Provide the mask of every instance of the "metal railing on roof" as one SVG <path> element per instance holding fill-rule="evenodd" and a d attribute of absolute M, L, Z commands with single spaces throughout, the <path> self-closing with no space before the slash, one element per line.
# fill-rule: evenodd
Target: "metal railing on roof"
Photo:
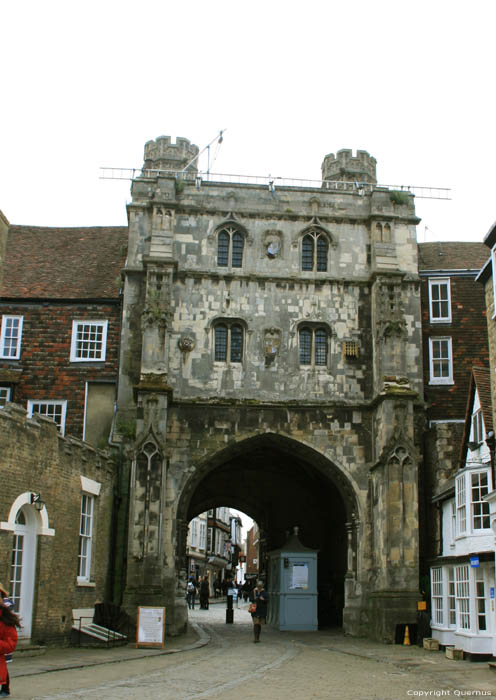
<path fill-rule="evenodd" d="M 255 176 L 239 174 L 224 174 L 204 172 L 151 169 L 101 167 L 100 179 L 128 180 L 143 179 L 154 179 L 158 177 L 172 177 L 180 179 L 186 182 L 192 182 L 199 190 L 203 184 L 239 184 L 265 186 L 271 191 L 275 191 L 276 187 L 295 188 L 310 188 L 314 189 L 347 192 L 355 192 L 361 195 L 379 189 L 409 193 L 419 198 L 451 200 L 451 190 L 447 188 L 424 186 L 375 184 L 355 181 L 348 181 L 316 180 L 300 178 L 288 178 L 272 176 Z"/>

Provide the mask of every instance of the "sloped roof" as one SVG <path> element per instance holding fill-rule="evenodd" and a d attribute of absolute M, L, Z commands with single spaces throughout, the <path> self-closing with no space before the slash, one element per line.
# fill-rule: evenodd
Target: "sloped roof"
<path fill-rule="evenodd" d="M 477 390 L 484 422 L 485 432 L 493 431 L 493 421 L 491 391 L 491 380 L 490 369 L 486 367 L 473 367 L 470 381 L 468 398 L 466 411 L 464 432 L 461 449 L 461 456 L 460 467 L 464 467 L 466 459 L 468 442 L 470 434 L 475 392 Z"/>
<path fill-rule="evenodd" d="M 118 298 L 120 272 L 126 259 L 128 234 L 128 227 L 97 227 L 65 228 L 13 225 L 9 227 L 3 281 L 0 296 L 4 298 L 62 298 L 67 299 Z"/>
<path fill-rule="evenodd" d="M 481 242 L 440 242 L 418 243 L 419 254 L 418 259 L 419 271 L 426 270 L 480 270 L 486 262 L 489 256 L 489 252 L 487 246 Z"/>

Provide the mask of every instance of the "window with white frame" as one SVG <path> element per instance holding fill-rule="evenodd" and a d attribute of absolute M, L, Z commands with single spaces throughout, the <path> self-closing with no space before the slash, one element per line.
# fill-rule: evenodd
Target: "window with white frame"
<path fill-rule="evenodd" d="M 463 535 L 467 533 L 469 528 L 472 533 L 481 530 L 490 529 L 490 525 L 489 504 L 483 499 L 491 490 L 491 481 L 489 468 L 485 469 L 471 470 L 467 470 L 457 477 L 455 484 L 455 489 L 457 508 L 456 518 L 457 520 L 457 535 Z"/>
<path fill-rule="evenodd" d="M 444 338 L 429 338 L 430 362 L 430 384 L 453 384 L 452 351 L 452 342 L 450 337 Z"/>
<path fill-rule="evenodd" d="M 473 414 L 472 419 L 472 441 L 478 445 L 482 443 L 484 439 L 484 426 L 483 421 L 482 410 L 479 409 Z"/>
<path fill-rule="evenodd" d="M 106 354 L 106 345 L 108 321 L 102 321 L 87 320 L 83 321 L 73 321 L 72 332 L 71 349 L 70 362 L 81 362 L 104 361 Z"/>
<path fill-rule="evenodd" d="M 451 503 L 451 529 L 450 533 L 451 537 L 451 546 L 455 546 L 456 533 L 456 504 L 454 500 Z"/>
<path fill-rule="evenodd" d="M 486 616 L 487 612 L 484 573 L 482 569 L 478 568 L 477 567 L 475 577 L 475 601 L 477 625 L 477 631 L 485 631 L 487 628 L 487 621 Z"/>
<path fill-rule="evenodd" d="M 6 402 L 10 401 L 11 399 L 11 387 L 1 386 L 0 387 L 0 407 L 4 406 Z"/>
<path fill-rule="evenodd" d="M 35 413 L 48 417 L 55 421 L 62 435 L 65 433 L 65 426 L 67 401 L 46 401 L 28 400 L 28 416 L 31 417 Z"/>
<path fill-rule="evenodd" d="M 468 565 L 456 566 L 456 600 L 458 620 L 458 627 L 462 629 L 470 629 L 470 602 L 469 567 Z"/>
<path fill-rule="evenodd" d="M 190 543 L 192 547 L 196 547 L 197 546 L 198 536 L 198 521 L 195 517 L 195 519 L 191 521 L 190 539 Z"/>
<path fill-rule="evenodd" d="M 458 535 L 465 534 L 467 529 L 466 516 L 467 511 L 466 502 L 466 482 L 464 474 L 456 479 L 456 515 L 456 531 Z"/>
<path fill-rule="evenodd" d="M 94 496 L 83 493 L 81 500 L 80 528 L 79 535 L 78 575 L 77 575 L 79 581 L 89 581 L 91 574 L 91 562 L 92 548 L 93 526 Z"/>
<path fill-rule="evenodd" d="M 486 470 L 485 472 L 479 472 L 471 473 L 471 491 L 472 523 L 473 530 L 486 529 L 490 528 L 489 503 L 483 500 L 485 496 L 489 493 L 489 475 Z"/>
<path fill-rule="evenodd" d="M 200 521 L 200 525 L 199 544 L 199 549 L 200 549 L 204 550 L 206 545 L 206 531 L 207 527 L 205 522 L 204 521 Z"/>
<path fill-rule="evenodd" d="M 20 359 L 22 333 L 23 317 L 21 316 L 14 316 L 4 315 L 2 318 L 2 324 L 0 334 L 0 357 L 4 359 Z"/>
<path fill-rule="evenodd" d="M 450 279 L 429 279 L 429 297 L 430 323 L 438 323 L 442 322 L 447 323 L 451 322 Z"/>
<path fill-rule="evenodd" d="M 449 626 L 456 626 L 456 598 L 455 575 L 455 568 L 451 565 L 448 569 L 448 618 Z"/>
<path fill-rule="evenodd" d="M 443 615 L 443 571 L 441 567 L 431 569 L 432 587 L 432 617 L 434 624 L 442 625 L 444 620 Z"/>

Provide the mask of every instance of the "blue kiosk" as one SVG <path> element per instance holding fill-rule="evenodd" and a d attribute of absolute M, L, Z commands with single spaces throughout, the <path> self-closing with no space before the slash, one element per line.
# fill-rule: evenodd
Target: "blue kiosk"
<path fill-rule="evenodd" d="M 318 550 L 312 550 L 304 546 L 299 539 L 297 526 L 293 533 L 282 548 L 268 553 L 269 575 L 269 591 L 268 623 L 282 631 L 314 631 L 318 629 L 317 606 L 317 558 Z"/>

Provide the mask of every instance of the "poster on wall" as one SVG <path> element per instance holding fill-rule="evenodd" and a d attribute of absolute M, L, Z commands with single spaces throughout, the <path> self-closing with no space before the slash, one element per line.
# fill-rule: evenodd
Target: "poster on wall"
<path fill-rule="evenodd" d="M 308 589 L 308 585 L 309 573 L 308 563 L 297 562 L 293 562 L 291 571 L 290 576 L 290 589 L 300 589 L 304 590 Z"/>
<path fill-rule="evenodd" d="M 137 630 L 136 647 L 154 647 L 163 648 L 165 641 L 165 607 L 138 606 L 137 619 Z"/>

